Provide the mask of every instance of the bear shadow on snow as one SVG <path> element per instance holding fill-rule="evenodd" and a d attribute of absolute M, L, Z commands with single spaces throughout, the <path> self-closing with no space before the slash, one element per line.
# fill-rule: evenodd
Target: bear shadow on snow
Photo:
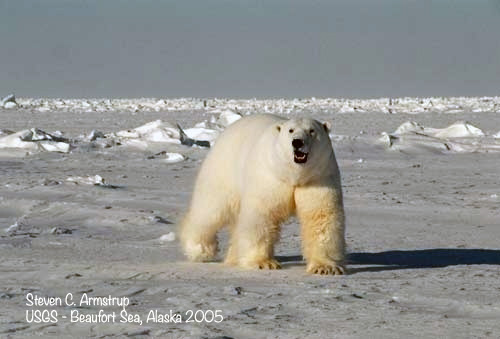
<path fill-rule="evenodd" d="M 439 248 L 435 249 L 407 250 L 396 250 L 372 253 L 368 252 L 362 253 L 349 253 L 347 257 L 348 270 L 348 274 L 370 271 L 377 271 L 407 269 L 424 268 L 434 268 L 459 265 L 500 265 L 500 250 L 488 249 Z M 278 260 L 283 263 L 298 263 L 302 261 L 302 257 L 298 255 L 296 256 L 277 256 Z M 358 267 L 354 267 L 357 265 L 376 265 L 378 266 Z"/>

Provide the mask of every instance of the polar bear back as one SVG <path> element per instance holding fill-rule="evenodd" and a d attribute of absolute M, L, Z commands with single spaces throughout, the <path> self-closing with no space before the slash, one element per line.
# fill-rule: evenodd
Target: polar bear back
<path fill-rule="evenodd" d="M 207 190 L 226 190 L 228 193 L 240 187 L 245 176 L 244 172 L 248 171 L 249 164 L 247 161 L 249 157 L 256 158 L 252 152 L 259 152 L 259 144 L 267 143 L 263 138 L 267 136 L 266 130 L 270 129 L 277 123 L 287 119 L 271 114 L 259 114 L 246 117 L 237 121 L 226 129 L 216 141 L 215 145 L 210 151 L 205 160 L 199 172 L 197 186 L 207 184 Z M 211 177 L 211 181 L 206 179 Z M 269 144 L 265 147 L 269 148 Z"/>

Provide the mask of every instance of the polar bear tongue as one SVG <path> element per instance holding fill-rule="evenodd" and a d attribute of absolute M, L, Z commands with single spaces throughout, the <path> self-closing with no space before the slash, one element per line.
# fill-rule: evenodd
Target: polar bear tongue
<path fill-rule="evenodd" d="M 294 153 L 294 162 L 297 163 L 304 163 L 307 161 L 308 153 L 305 153 L 298 150 L 295 150 Z"/>

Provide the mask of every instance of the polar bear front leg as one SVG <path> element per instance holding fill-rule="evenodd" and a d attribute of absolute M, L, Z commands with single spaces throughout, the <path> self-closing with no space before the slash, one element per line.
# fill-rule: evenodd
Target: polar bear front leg
<path fill-rule="evenodd" d="M 317 274 L 327 274 L 340 275 L 344 273 L 345 241 L 344 235 L 345 231 L 345 221 L 341 190 L 331 186 L 318 184 L 309 186 L 297 187 L 295 191 L 295 195 L 296 211 L 301 223 L 301 227 L 303 254 L 307 262 L 307 272 Z"/>
<path fill-rule="evenodd" d="M 243 205 L 239 217 L 232 239 L 231 250 L 231 256 L 237 256 L 238 266 L 249 269 L 280 269 L 281 265 L 274 258 L 274 245 L 279 236 L 279 223 L 271 220 L 269 216 L 253 209 L 246 209 Z"/>

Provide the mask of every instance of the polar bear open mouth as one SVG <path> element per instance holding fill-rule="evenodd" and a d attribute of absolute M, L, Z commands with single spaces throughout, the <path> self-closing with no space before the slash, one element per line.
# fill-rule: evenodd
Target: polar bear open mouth
<path fill-rule="evenodd" d="M 298 150 L 295 150 L 294 153 L 294 162 L 297 163 L 306 163 L 308 157 L 308 153 L 305 153 Z"/>

